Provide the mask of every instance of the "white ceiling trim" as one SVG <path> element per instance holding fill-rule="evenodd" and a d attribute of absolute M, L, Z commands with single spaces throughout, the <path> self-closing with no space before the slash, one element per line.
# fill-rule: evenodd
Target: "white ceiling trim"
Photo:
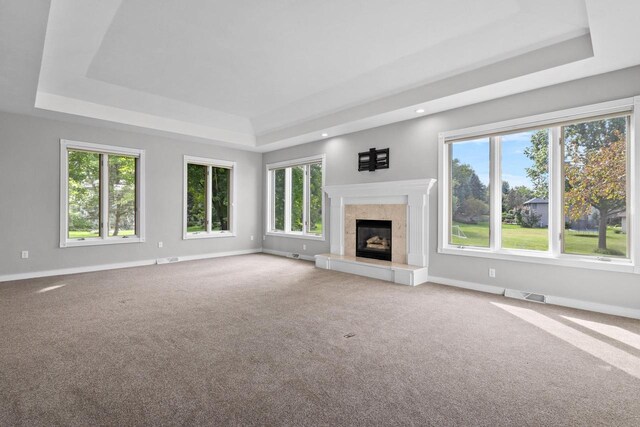
<path fill-rule="evenodd" d="M 40 109 L 107 121 L 178 134 L 186 135 L 209 140 L 213 142 L 231 143 L 248 148 L 255 147 L 255 136 L 251 134 L 245 134 L 234 132 L 224 129 L 214 128 L 167 118 L 80 100 L 42 92 L 38 92 L 36 98 L 36 107 Z"/>
<path fill-rule="evenodd" d="M 301 115 L 290 114 L 284 110 L 278 114 L 283 117 L 282 126 L 272 127 L 278 121 L 263 117 L 256 121 L 262 130 L 256 138 L 254 123 L 248 118 L 88 78 L 86 74 L 122 1 L 87 0 L 83 1 L 54 0 L 51 7 L 44 54 L 40 42 L 28 36 L 42 33 L 41 12 L 45 11 L 48 2 L 36 3 L 10 3 L 11 7 L 2 6 L 0 17 L 4 34 L 18 35 L 0 51 L 1 59 L 10 66 L 0 72 L 0 88 L 3 94 L 31 94 L 22 103 L 13 96 L 0 97 L 0 109 L 30 114 L 40 114 L 71 120 L 70 115 L 90 122 L 137 127 L 143 132 L 180 136 L 251 151 L 267 151 L 322 139 L 321 134 L 328 133 L 331 137 L 417 117 L 414 109 L 423 108 L 425 115 L 625 68 L 640 64 L 640 50 L 635 48 L 635 41 L 640 39 L 640 26 L 635 22 L 640 14 L 640 2 L 633 0 L 619 0 L 612 2 L 584 0 L 593 52 L 587 55 L 568 57 L 566 61 L 547 62 L 544 68 L 521 68 L 518 73 L 501 75 L 501 80 L 488 80 L 489 73 L 476 63 L 473 70 L 463 73 L 473 85 L 451 84 L 446 72 L 441 79 L 382 96 L 374 93 L 367 100 L 352 104 L 336 104 L 334 109 L 320 108 L 313 103 L 325 102 L 312 97 L 295 106 Z M 17 75 L 13 70 L 32 66 L 33 59 L 42 56 L 39 80 L 36 87 L 29 71 Z M 537 4 L 519 0 L 512 2 L 525 14 L 537 15 L 546 10 Z M 561 24 L 566 19 L 575 26 L 574 36 L 584 32 L 578 28 L 585 17 L 549 16 L 550 21 Z M 541 0 L 548 10 L 573 10 L 567 4 Z M 513 51 L 524 64 L 533 45 L 529 45 L 526 53 Z M 485 67 L 495 65 L 501 59 L 494 56 Z M 73 25 L 65 25 L 65 18 L 74 17 Z M 15 106 L 35 106 L 33 111 Z"/>

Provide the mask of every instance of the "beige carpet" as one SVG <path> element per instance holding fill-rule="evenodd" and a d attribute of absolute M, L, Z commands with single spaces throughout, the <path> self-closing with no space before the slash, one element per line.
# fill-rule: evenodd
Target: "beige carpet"
<path fill-rule="evenodd" d="M 501 297 L 430 284 L 412 288 L 314 268 L 311 263 L 259 254 L 0 284 L 0 425 L 536 425 L 640 425 L 640 379 L 492 303 L 530 310 L 571 329 L 590 346 L 601 342 L 606 352 L 640 362 L 640 347 L 634 347 L 634 339 L 640 338 L 640 321 L 506 299 Z M 601 334 L 562 315 L 616 327 Z M 66 286 L 38 293 L 42 289 L 59 285 Z"/>

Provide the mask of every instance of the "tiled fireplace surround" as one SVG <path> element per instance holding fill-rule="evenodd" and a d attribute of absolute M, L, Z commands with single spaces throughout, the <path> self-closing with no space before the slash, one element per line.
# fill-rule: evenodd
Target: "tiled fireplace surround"
<path fill-rule="evenodd" d="M 392 237 L 391 241 L 392 255 L 392 262 L 403 264 L 407 264 L 407 249 L 406 230 L 407 204 L 368 204 L 366 205 L 346 205 L 344 213 L 344 255 L 354 257 L 356 256 L 356 219 L 373 220 L 384 220 L 391 221 Z"/>
<path fill-rule="evenodd" d="M 329 269 L 367 276 L 409 285 L 416 285 L 427 281 L 428 255 L 429 203 L 429 194 L 436 181 L 432 179 L 421 180 L 399 181 L 348 185 L 328 186 L 324 189 L 330 199 L 330 254 L 316 255 L 316 266 Z M 369 260 L 355 257 L 355 219 L 392 220 L 392 261 Z"/>

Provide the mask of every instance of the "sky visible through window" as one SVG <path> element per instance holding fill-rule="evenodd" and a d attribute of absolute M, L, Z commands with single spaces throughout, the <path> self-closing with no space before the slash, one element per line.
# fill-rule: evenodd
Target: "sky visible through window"
<path fill-rule="evenodd" d="M 526 173 L 526 169 L 533 166 L 533 161 L 525 155 L 524 150 L 531 146 L 531 139 L 535 131 L 529 131 L 520 133 L 508 135 L 502 138 L 502 177 L 503 181 L 508 181 L 511 187 L 524 186 L 532 188 L 532 184 L 530 179 Z"/>
<path fill-rule="evenodd" d="M 502 138 L 503 142 L 507 141 L 507 144 L 503 144 L 502 151 L 502 176 L 503 180 L 508 182 L 511 187 L 522 186 L 532 187 L 531 182 L 526 173 L 526 168 L 532 167 L 533 163 L 524 153 L 524 150 L 531 145 L 531 137 L 535 132 L 534 130 L 515 134 L 507 135 Z M 489 153 L 485 138 L 472 141 L 467 141 L 463 144 L 457 144 L 455 147 L 455 157 L 463 164 L 467 164 L 472 165 L 476 173 L 483 184 L 489 185 L 490 166 L 489 157 Z"/>
<path fill-rule="evenodd" d="M 489 247 L 490 229 L 497 226 L 500 220 L 501 242 L 493 242 L 499 248 L 545 251 L 549 250 L 549 163 L 549 128 L 542 128 L 501 135 L 497 140 L 496 148 L 500 150 L 500 177 L 494 177 L 493 185 L 501 185 L 493 194 L 501 199 L 491 201 L 491 181 L 490 136 L 452 142 L 450 148 L 451 160 L 450 173 L 451 245 Z M 598 118 L 555 127 L 560 134 L 564 159 L 558 159 L 564 168 L 563 175 L 552 179 L 563 180 L 563 207 L 554 212 L 563 219 L 562 252 L 585 255 L 627 257 L 628 253 L 627 225 L 626 152 L 629 116 L 623 115 L 604 119 Z M 491 212 L 500 205 L 500 212 Z"/>

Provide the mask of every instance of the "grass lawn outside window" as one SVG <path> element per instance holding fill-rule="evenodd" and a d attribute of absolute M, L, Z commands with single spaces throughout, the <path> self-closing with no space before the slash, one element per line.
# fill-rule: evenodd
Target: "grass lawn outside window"
<path fill-rule="evenodd" d="M 518 225 L 503 224 L 502 232 L 503 246 L 515 249 L 547 251 L 548 247 L 548 228 L 525 228 Z M 468 224 L 453 222 L 452 244 L 464 246 L 480 246 L 485 242 L 489 227 L 489 222 L 482 222 L 475 224 Z M 592 255 L 597 253 L 598 241 L 598 232 L 589 232 L 568 230 L 565 234 L 565 253 Z M 607 227 L 607 247 L 620 253 L 621 258 L 626 256 L 627 248 L 626 236 L 613 227 Z"/>

